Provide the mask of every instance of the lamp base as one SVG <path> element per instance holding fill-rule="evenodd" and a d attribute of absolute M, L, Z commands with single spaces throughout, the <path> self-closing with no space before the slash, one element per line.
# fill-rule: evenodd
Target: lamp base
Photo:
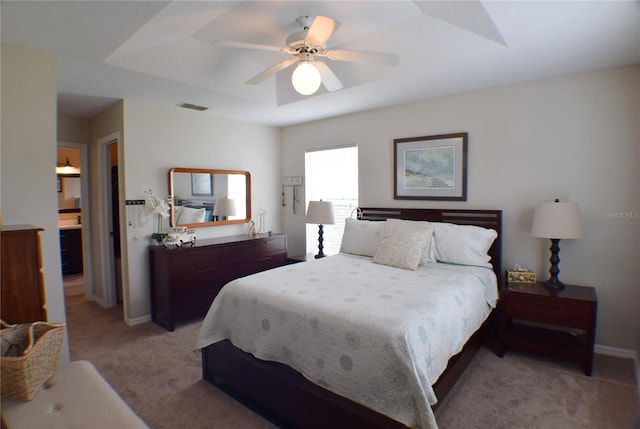
<path fill-rule="evenodd" d="M 316 260 L 324 257 L 326 256 L 323 252 L 323 225 L 319 223 L 318 236 L 318 250 L 319 250 L 318 254 L 314 256 Z"/>
<path fill-rule="evenodd" d="M 542 284 L 544 287 L 550 289 L 556 290 L 560 290 L 564 289 L 565 286 L 561 281 L 551 279 Z"/>

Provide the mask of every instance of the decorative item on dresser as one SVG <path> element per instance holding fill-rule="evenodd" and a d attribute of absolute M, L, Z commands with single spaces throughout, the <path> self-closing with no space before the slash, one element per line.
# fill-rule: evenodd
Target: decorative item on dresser
<path fill-rule="evenodd" d="M 41 269 L 42 265 L 40 239 L 39 232 L 44 229 L 30 225 L 1 226 L 1 308 L 0 317 L 7 322 L 13 324 L 48 320 L 45 306 L 44 279 Z"/>
<path fill-rule="evenodd" d="M 323 225 L 330 224 L 334 224 L 335 220 L 333 206 L 331 202 L 319 200 L 321 201 L 310 201 L 308 207 L 306 217 L 306 223 L 318 224 L 318 254 L 314 257 L 317 259 L 326 256 L 323 252 Z"/>
<path fill-rule="evenodd" d="M 595 289 L 591 287 L 566 285 L 561 289 L 550 289 L 539 283 L 507 283 L 500 293 L 497 356 L 503 356 L 506 348 L 511 346 L 521 349 L 572 359 L 581 363 L 584 373 L 590 376 L 592 372 L 595 334 L 597 314 L 597 299 Z"/>
<path fill-rule="evenodd" d="M 173 332 L 177 321 L 204 315 L 222 287 L 233 279 L 280 266 L 285 264 L 286 256 L 286 236 L 279 234 L 252 237 L 247 235 L 241 235 L 198 240 L 194 247 L 169 248 L 150 246 L 151 297 L 152 321 Z"/>
<path fill-rule="evenodd" d="M 551 239 L 551 256 L 549 260 L 551 263 L 549 280 L 543 284 L 546 288 L 561 289 L 565 286 L 559 280 L 559 243 L 560 239 L 576 239 L 581 237 L 582 233 L 582 229 L 577 204 L 573 203 L 560 203 L 557 198 L 554 202 L 541 204 L 536 207 L 531 232 L 532 236 Z"/>

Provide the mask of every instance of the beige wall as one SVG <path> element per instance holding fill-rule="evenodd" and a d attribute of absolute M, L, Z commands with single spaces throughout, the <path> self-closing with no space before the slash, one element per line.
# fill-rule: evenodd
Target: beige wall
<path fill-rule="evenodd" d="M 503 261 L 506 268 L 518 263 L 534 270 L 541 279 L 548 278 L 549 241 L 529 236 L 534 205 L 557 198 L 578 203 L 585 231 L 582 239 L 561 241 L 560 277 L 565 283 L 595 286 L 599 300 L 597 341 L 600 345 L 636 350 L 640 323 L 637 306 L 640 301 L 640 284 L 636 266 L 640 252 L 640 186 L 640 66 L 578 74 L 500 87 L 335 118 L 286 128 L 282 132 L 282 176 L 304 175 L 304 150 L 356 143 L 359 147 L 360 204 L 366 206 L 483 208 L 503 210 L 504 222 Z M 401 201 L 393 199 L 393 139 L 465 131 L 469 133 L 468 202 Z M 295 216 L 289 211 L 283 211 L 283 224 L 288 235 L 290 253 L 304 253 L 304 212 Z"/>
<path fill-rule="evenodd" d="M 41 235 L 42 259 L 48 321 L 66 323 L 63 293 L 57 220 L 58 212 L 55 165 L 56 161 L 56 80 L 57 62 L 55 56 L 39 51 L 3 44 L 1 48 L 1 67 L 2 92 L 1 103 L 1 146 L 0 150 L 1 168 L 0 178 L 2 223 L 6 225 L 30 224 L 45 228 Z M 70 360 L 66 341 L 61 360 L 66 361 Z"/>
<path fill-rule="evenodd" d="M 88 143 L 90 138 L 90 132 L 89 121 L 85 119 L 75 118 L 59 114 L 57 120 L 57 125 L 58 141 L 78 143 Z"/>
<path fill-rule="evenodd" d="M 183 167 L 245 170 L 250 172 L 252 180 L 252 207 L 254 218 L 258 209 L 263 208 L 266 212 L 269 225 L 276 233 L 281 230 L 278 207 L 280 192 L 279 184 L 280 164 L 279 129 L 219 118 L 188 110 L 155 106 L 127 99 L 124 105 L 125 126 L 123 151 L 126 199 L 145 199 L 144 190 L 152 189 L 157 196 L 168 196 L 168 170 L 174 167 Z M 147 224 L 137 228 L 123 221 L 125 236 L 122 241 L 128 255 L 124 281 L 127 286 L 130 305 L 127 314 L 130 324 L 149 319 L 150 311 L 148 256 L 149 237 L 154 231 L 156 218 L 150 217 Z M 197 239 L 248 233 L 248 224 L 196 229 Z M 127 220 L 132 220 L 130 215 L 126 214 Z"/>

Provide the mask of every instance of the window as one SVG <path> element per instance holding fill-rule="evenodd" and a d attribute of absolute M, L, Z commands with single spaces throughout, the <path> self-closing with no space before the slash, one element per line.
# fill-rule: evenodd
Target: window
<path fill-rule="evenodd" d="M 324 150 L 310 151 L 305 154 L 305 210 L 311 200 L 331 201 L 334 207 L 335 225 L 323 225 L 323 252 L 328 255 L 339 253 L 344 228 L 345 218 L 350 217 L 353 211 L 358 205 L 358 153 L 357 146 L 351 146 Z M 318 225 L 312 224 L 307 224 L 306 237 L 306 251 L 315 255 L 318 251 Z"/>

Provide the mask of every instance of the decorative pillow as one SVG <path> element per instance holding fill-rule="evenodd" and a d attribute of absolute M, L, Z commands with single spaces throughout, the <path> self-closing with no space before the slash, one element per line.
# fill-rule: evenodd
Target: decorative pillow
<path fill-rule="evenodd" d="M 373 263 L 383 264 L 405 269 L 416 270 L 421 260 L 423 254 L 429 249 L 431 238 L 433 234 L 433 226 L 428 222 L 422 222 L 393 219 L 388 219 L 384 224 L 380 246 L 373 259 Z"/>
<path fill-rule="evenodd" d="M 174 208 L 175 224 L 183 224 L 200 223 L 204 221 L 206 208 L 195 209 L 187 207 L 181 206 L 176 206 Z"/>
<path fill-rule="evenodd" d="M 498 233 L 494 230 L 470 225 L 459 225 L 448 223 L 434 223 L 435 256 L 438 262 L 486 267 L 491 269 L 490 257 L 487 252 L 496 238 Z"/>
<path fill-rule="evenodd" d="M 346 218 L 344 231 L 341 244 L 340 252 L 372 257 L 375 255 L 378 250 L 382 236 L 382 232 L 385 222 L 375 221 L 361 221 L 351 218 Z"/>

